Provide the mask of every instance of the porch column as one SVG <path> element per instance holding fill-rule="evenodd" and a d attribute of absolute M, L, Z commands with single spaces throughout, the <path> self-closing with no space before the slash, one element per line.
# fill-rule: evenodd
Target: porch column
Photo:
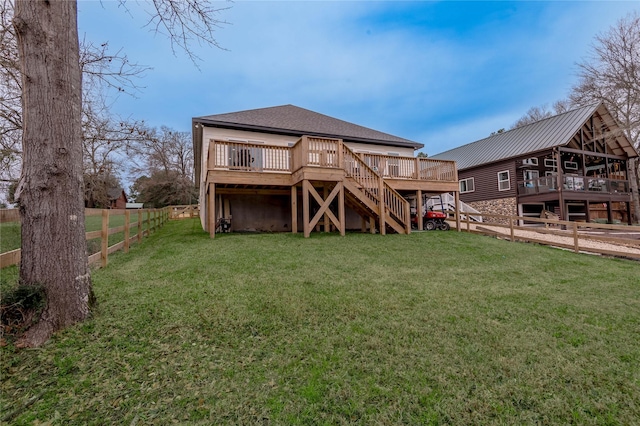
<path fill-rule="evenodd" d="M 303 210 L 303 232 L 305 238 L 309 238 L 311 230 L 309 224 L 310 226 L 309 211 L 309 188 L 310 184 L 308 180 L 303 180 L 302 183 Z"/>
<path fill-rule="evenodd" d="M 325 213 L 323 216 L 324 232 L 327 233 L 331 232 L 330 226 L 331 226 L 328 215 Z M 325 181 L 325 183 L 323 183 L 323 198 L 325 201 L 328 197 L 329 193 L 328 185 Z"/>
<path fill-rule="evenodd" d="M 346 226 L 345 203 L 345 194 L 343 182 L 339 182 L 340 190 L 338 196 L 339 197 L 338 202 L 338 215 L 340 226 L 340 232 L 341 236 L 345 236 L 346 232 Z"/>
<path fill-rule="evenodd" d="M 216 198 L 215 189 L 215 183 L 209 183 L 207 216 L 208 222 L 208 228 L 210 236 L 212 239 L 215 237 L 216 219 L 216 211 L 215 196 Z"/>
<path fill-rule="evenodd" d="M 386 209 L 384 189 L 384 180 L 380 175 L 379 180 L 379 211 L 380 235 L 386 235 Z"/>
<path fill-rule="evenodd" d="M 291 207 L 292 219 L 291 223 L 292 223 L 291 227 L 293 235 L 294 234 L 296 234 L 298 230 L 297 205 L 297 186 L 295 185 L 291 187 Z"/>
<path fill-rule="evenodd" d="M 423 229 L 423 218 L 424 212 L 423 214 L 422 191 L 420 190 L 419 189 L 416 193 L 417 200 L 416 205 L 417 227 L 418 230 L 422 231 Z"/>
<path fill-rule="evenodd" d="M 460 227 L 461 215 L 460 196 L 459 191 L 455 191 L 454 194 L 455 199 L 456 221 L 456 227 L 458 232 L 461 232 L 461 225 Z"/>

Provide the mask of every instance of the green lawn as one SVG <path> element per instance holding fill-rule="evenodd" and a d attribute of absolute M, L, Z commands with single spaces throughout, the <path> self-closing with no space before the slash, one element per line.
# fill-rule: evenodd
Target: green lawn
<path fill-rule="evenodd" d="M 55 337 L 41 349 L 15 350 L 11 343 L 1 351 L 0 418 L 10 415 L 9 423 L 23 425 L 49 421 L 53 424 L 484 424 L 637 424 L 640 414 L 640 263 L 604 258 L 452 231 L 391 235 L 350 234 L 346 236 L 314 234 L 307 240 L 299 234 L 221 235 L 212 241 L 195 220 L 170 222 L 128 253 L 113 255 L 107 268 L 94 272 L 93 281 L 99 302 L 94 318 Z M 4 282 L 15 279 L 15 267 L 2 272 Z"/>

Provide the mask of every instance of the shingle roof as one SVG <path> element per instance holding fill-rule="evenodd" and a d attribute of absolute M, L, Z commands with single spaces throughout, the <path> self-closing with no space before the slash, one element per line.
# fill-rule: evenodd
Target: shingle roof
<path fill-rule="evenodd" d="M 417 149 L 421 148 L 425 145 L 419 143 L 348 122 L 292 105 L 279 106 L 206 116 L 194 118 L 194 121 L 207 125 L 267 132 L 332 137 L 359 142 L 372 143 L 380 143 L 395 146 L 411 147 Z"/>
<path fill-rule="evenodd" d="M 119 187 L 113 187 L 115 188 L 110 188 L 107 190 L 107 194 L 110 200 L 115 200 L 119 198 L 122 194 L 124 190 L 123 188 Z"/>
<path fill-rule="evenodd" d="M 606 120 L 610 128 L 617 125 L 605 107 L 600 103 L 589 105 L 524 126 L 480 140 L 431 156 L 435 159 L 456 160 L 458 171 L 485 164 L 525 155 L 568 144 L 573 137 L 593 114 L 598 111 Z M 638 156 L 625 135 L 618 135 L 616 139 L 618 155 L 622 155 L 625 151 L 629 156 Z"/>

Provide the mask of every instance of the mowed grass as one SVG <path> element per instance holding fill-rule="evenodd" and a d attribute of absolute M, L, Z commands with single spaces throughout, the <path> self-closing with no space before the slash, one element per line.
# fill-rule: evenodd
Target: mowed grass
<path fill-rule="evenodd" d="M 404 235 L 316 234 L 305 240 L 300 234 L 220 235 L 212 241 L 193 220 L 170 222 L 128 253 L 114 255 L 108 267 L 92 273 L 99 304 L 93 319 L 61 333 L 41 349 L 17 350 L 10 344 L 2 349 L 1 414 L 15 424 L 188 424 L 636 424 L 640 415 L 640 264 L 633 261 L 603 258 L 451 231 Z"/>

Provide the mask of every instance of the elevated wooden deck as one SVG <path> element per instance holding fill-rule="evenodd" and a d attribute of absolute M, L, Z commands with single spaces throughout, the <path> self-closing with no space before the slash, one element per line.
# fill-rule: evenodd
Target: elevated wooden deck
<path fill-rule="evenodd" d="M 322 217 L 324 225 L 331 223 L 344 234 L 345 223 L 344 210 L 345 203 L 361 216 L 369 225 L 370 231 L 376 230 L 372 223 L 376 222 L 380 233 L 385 233 L 387 229 L 402 233 L 410 233 L 410 218 L 409 205 L 403 195 L 430 193 L 458 192 L 458 183 L 455 162 L 422 158 L 379 155 L 367 153 L 355 153 L 340 140 L 303 136 L 291 147 L 214 140 L 210 140 L 206 160 L 207 212 L 215 212 L 215 194 L 291 195 L 292 232 L 297 232 L 298 195 L 302 196 L 303 228 L 306 237 Z M 209 233 L 214 237 L 216 217 L 206 212 Z M 309 218 L 311 201 L 319 206 L 315 215 Z"/>

